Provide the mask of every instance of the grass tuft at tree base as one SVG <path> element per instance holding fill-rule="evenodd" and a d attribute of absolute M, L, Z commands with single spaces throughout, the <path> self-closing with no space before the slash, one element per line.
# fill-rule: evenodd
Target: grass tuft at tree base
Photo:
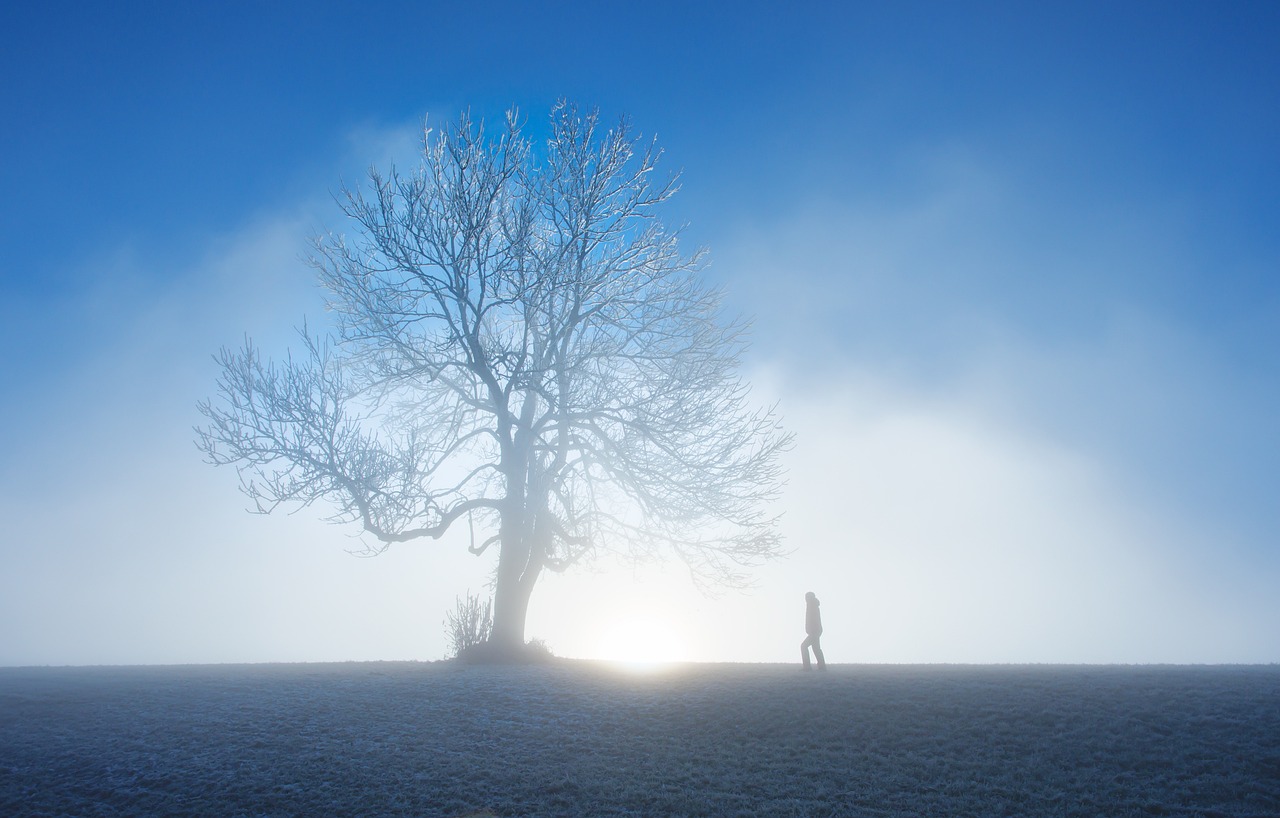
<path fill-rule="evenodd" d="M 545 664 L 553 661 L 555 656 L 545 642 L 539 639 L 534 639 L 518 647 L 508 647 L 488 641 L 483 641 L 466 647 L 457 654 L 456 661 L 469 665 L 506 664 Z"/>

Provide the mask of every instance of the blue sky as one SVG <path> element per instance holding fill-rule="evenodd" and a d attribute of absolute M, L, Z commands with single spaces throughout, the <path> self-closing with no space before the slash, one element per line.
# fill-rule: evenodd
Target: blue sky
<path fill-rule="evenodd" d="M 443 651 L 438 623 L 456 593 L 483 587 L 488 567 L 447 544 L 401 547 L 375 561 L 350 557 L 351 533 L 318 523 L 310 512 L 270 519 L 246 516 L 231 473 L 202 466 L 191 440 L 195 402 L 212 391 L 211 352 L 248 334 L 282 351 L 292 326 L 320 312 L 310 273 L 298 260 L 310 232 L 338 224 L 329 195 L 372 163 L 409 162 L 424 115 L 442 123 L 466 108 L 490 118 L 517 104 L 537 127 L 554 99 L 565 96 L 656 134 L 685 183 L 667 216 L 712 253 L 711 275 L 756 325 L 747 373 L 799 434 L 784 509 L 791 558 L 760 569 L 754 593 L 703 599 L 674 564 L 636 574 L 617 566 L 549 581 L 534 598 L 529 629 L 568 655 L 599 655 L 647 628 L 687 658 L 791 661 L 806 589 L 823 598 L 832 661 L 1280 661 L 1280 503 L 1280 56 L 1280 13 L 1269 3 L 1028 4 L 680 4 L 279 4 L 10 4 L 0 14 L 0 183 L 2 378 L 0 493 L 8 526 L 0 541 L 0 664 L 409 658 L 436 658 Z"/>

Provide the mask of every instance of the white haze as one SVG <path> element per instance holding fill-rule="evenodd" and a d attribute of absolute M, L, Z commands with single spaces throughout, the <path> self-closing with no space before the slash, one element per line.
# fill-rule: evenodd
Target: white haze
<path fill-rule="evenodd" d="M 1262 662 L 1280 659 L 1279 561 L 1262 533 L 1272 530 L 1256 506 L 1185 502 L 1199 467 L 1212 484 L 1233 462 L 1195 454 L 1240 445 L 1246 430 L 1200 435 L 1202 418 L 1225 416 L 1256 430 L 1274 395 L 1219 364 L 1218 352 L 1191 331 L 1088 274 L 1109 295 L 1095 303 L 1056 278 L 1044 292 L 1019 282 L 1015 272 L 1035 265 L 1034 237 L 1002 235 L 997 225 L 1021 200 L 963 161 L 935 174 L 919 201 L 884 210 L 803 208 L 714 237 L 715 274 L 727 276 L 735 307 L 757 314 L 757 338 L 748 373 L 762 402 L 779 400 L 786 425 L 797 433 L 782 510 L 790 558 L 758 568 L 753 590 L 703 598 L 677 563 L 634 570 L 602 559 L 596 570 L 546 578 L 534 593 L 528 631 L 565 656 L 616 656 L 619 634 L 664 642 L 675 660 L 795 661 L 803 631 L 803 594 L 812 589 L 823 602 L 826 656 L 836 662 Z M 304 315 L 323 320 L 310 272 L 299 262 L 307 234 L 329 219 L 318 197 L 285 214 L 265 214 L 174 268 L 171 285 L 158 292 L 129 287 L 145 257 L 121 253 L 98 271 L 102 286 L 47 311 L 76 318 L 63 367 L 24 375 L 23 400 L 3 409 L 0 511 L 7 523 L 0 550 L 0 664 L 47 664 L 436 659 L 446 650 L 441 620 L 457 594 L 484 590 L 491 563 L 467 554 L 463 537 L 399 545 L 377 558 L 353 557 L 354 531 L 322 524 L 323 508 L 264 517 L 246 514 L 233 471 L 204 466 L 192 442 L 196 401 L 213 393 L 215 350 L 249 335 L 278 354 Z M 1157 264 L 1162 257 L 1131 258 L 1128 237 L 1070 228 L 1099 238 L 1088 264 Z M 1269 473 L 1273 440 L 1263 437 L 1258 453 L 1238 461 L 1253 481 Z M 409 131 L 373 131 L 359 141 L 402 156 Z M 1083 329 L 1072 335 L 1051 319 L 1058 305 Z"/>

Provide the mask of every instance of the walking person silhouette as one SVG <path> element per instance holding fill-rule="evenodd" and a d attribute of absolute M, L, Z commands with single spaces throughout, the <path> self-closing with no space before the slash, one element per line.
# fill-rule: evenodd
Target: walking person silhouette
<path fill-rule="evenodd" d="M 805 627 L 807 636 L 801 645 L 803 665 L 805 670 L 811 669 L 809 652 L 809 648 L 812 647 L 819 671 L 826 669 L 825 658 L 820 645 L 820 638 L 823 631 L 819 606 L 819 601 L 813 592 L 807 592 L 805 597 L 806 601 L 806 614 Z"/>

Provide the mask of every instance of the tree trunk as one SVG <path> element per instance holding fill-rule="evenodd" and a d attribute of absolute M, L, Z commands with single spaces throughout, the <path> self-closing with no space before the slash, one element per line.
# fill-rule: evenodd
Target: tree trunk
<path fill-rule="evenodd" d="M 519 571 L 504 572 L 503 562 L 508 548 L 504 545 L 502 554 L 499 559 L 499 568 L 495 586 L 493 627 L 490 641 L 497 647 L 505 651 L 516 651 L 524 645 L 524 637 L 527 613 L 532 587 L 532 583 L 523 583 Z"/>
<path fill-rule="evenodd" d="M 513 651 L 523 647 L 527 610 L 532 586 L 522 581 L 529 561 L 530 546 L 523 522 L 523 502 L 513 502 L 510 493 L 508 499 L 509 507 L 503 514 L 499 525 L 500 547 L 494 590 L 494 613 L 493 628 L 490 641 L 499 649 Z"/>
<path fill-rule="evenodd" d="M 526 533 L 525 526 L 514 524 L 509 527 L 504 523 L 502 532 L 504 536 L 500 546 L 499 561 L 495 584 L 493 629 L 490 640 L 501 651 L 517 651 L 524 646 L 527 612 L 532 593 L 543 567 L 542 555 L 544 551 L 536 541 L 538 533 Z"/>
<path fill-rule="evenodd" d="M 528 451 L 514 442 L 503 454 L 506 496 L 499 523 L 500 550 L 494 590 L 494 618 L 490 642 L 500 651 L 514 655 L 524 647 L 527 611 L 532 591 L 541 570 L 544 550 L 536 540 L 539 535 L 534 526 L 536 514 L 529 511 Z M 526 427 L 532 423 L 535 400 L 525 402 L 522 421 Z"/>

